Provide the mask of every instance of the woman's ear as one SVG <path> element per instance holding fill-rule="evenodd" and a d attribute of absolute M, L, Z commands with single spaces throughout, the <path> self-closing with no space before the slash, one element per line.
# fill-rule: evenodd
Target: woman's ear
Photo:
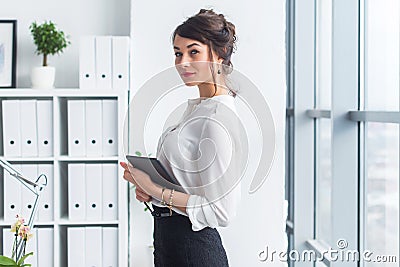
<path fill-rule="evenodd" d="M 223 64 L 222 63 L 224 59 L 225 58 L 220 57 L 217 59 L 222 61 L 219 63 Z M 223 50 L 226 55 L 227 52 L 227 47 L 224 47 Z"/>

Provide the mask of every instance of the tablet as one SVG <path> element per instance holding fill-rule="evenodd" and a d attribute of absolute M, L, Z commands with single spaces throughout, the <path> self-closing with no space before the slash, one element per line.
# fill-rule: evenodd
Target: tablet
<path fill-rule="evenodd" d="M 136 168 L 141 170 L 148 174 L 153 182 L 161 186 L 171 189 L 173 188 L 178 189 L 180 188 L 175 178 L 172 178 L 168 173 L 162 164 L 157 158 L 151 157 L 143 157 L 131 155 L 127 155 L 126 157 L 129 162 Z"/>

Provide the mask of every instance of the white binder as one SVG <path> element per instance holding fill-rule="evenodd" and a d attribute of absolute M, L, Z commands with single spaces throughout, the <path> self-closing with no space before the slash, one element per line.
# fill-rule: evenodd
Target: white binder
<path fill-rule="evenodd" d="M 20 118 L 20 100 L 2 100 L 3 124 L 4 146 L 4 156 L 9 157 L 21 157 L 21 141 Z"/>
<path fill-rule="evenodd" d="M 50 100 L 37 100 L 37 125 L 38 143 L 38 157 L 46 157 L 53 156 L 53 102 Z"/>
<path fill-rule="evenodd" d="M 102 148 L 103 144 L 102 135 L 102 100 L 86 100 L 85 104 L 86 138 L 86 156 L 102 156 Z"/>
<path fill-rule="evenodd" d="M 95 64 L 96 66 L 95 57 L 95 36 L 84 36 L 80 38 L 79 57 L 79 85 L 80 89 L 84 89 L 95 90 L 96 88 L 96 73 Z"/>
<path fill-rule="evenodd" d="M 102 166 L 102 196 L 103 194 L 102 210 L 103 220 L 108 221 L 117 220 L 118 218 L 118 165 L 113 163 L 103 163 Z"/>
<path fill-rule="evenodd" d="M 112 42 L 111 36 L 95 36 L 96 48 L 96 85 L 96 89 L 105 90 L 112 89 Z"/>
<path fill-rule="evenodd" d="M 21 183 L 18 181 L 6 171 L 4 171 L 4 218 L 5 222 L 14 223 L 16 219 L 16 214 L 20 215 L 21 213 L 22 198 L 21 191 Z M 21 171 L 21 166 L 14 164 L 13 167 L 17 170 Z"/>
<path fill-rule="evenodd" d="M 85 228 L 83 227 L 69 227 L 67 231 L 67 237 L 68 257 L 67 259 L 68 263 L 68 267 L 85 267 Z"/>
<path fill-rule="evenodd" d="M 20 122 L 21 126 L 21 153 L 23 157 L 34 157 L 38 156 L 37 135 L 37 126 L 36 115 L 37 111 L 36 106 L 36 100 L 20 100 L 20 106 L 21 118 Z"/>
<path fill-rule="evenodd" d="M 68 109 L 68 152 L 69 156 L 86 156 L 86 138 L 85 131 L 86 127 L 85 118 L 85 100 L 68 100 L 68 105 L 67 103 Z"/>
<path fill-rule="evenodd" d="M 103 149 L 102 147 L 103 156 L 114 156 L 118 155 L 118 109 L 117 100 L 111 99 L 105 99 L 101 101 L 103 110 L 102 115 L 102 123 L 103 121 L 102 129 Z"/>
<path fill-rule="evenodd" d="M 3 228 L 3 238 L 2 243 L 3 249 L 3 253 L 2 255 L 9 257 L 11 257 L 12 253 L 14 238 L 15 238 L 14 233 L 10 231 L 10 228 Z"/>
<path fill-rule="evenodd" d="M 32 212 L 35 201 L 36 196 L 26 187 L 22 185 L 21 187 L 22 203 L 21 213 L 22 217 L 28 220 L 31 213 Z M 35 181 L 37 178 L 38 168 L 37 164 L 21 164 L 21 171 L 24 176 L 25 177 L 31 181 Z"/>
<path fill-rule="evenodd" d="M 69 220 L 74 221 L 85 220 L 86 216 L 86 195 L 85 168 L 85 164 L 68 164 L 68 204 Z"/>
<path fill-rule="evenodd" d="M 101 267 L 102 265 L 102 259 L 101 255 L 102 251 L 102 228 L 100 227 L 85 227 L 85 251 L 86 257 L 85 262 L 86 262 L 85 266 L 88 267 Z"/>
<path fill-rule="evenodd" d="M 54 265 L 54 240 L 53 236 L 54 230 L 53 228 L 38 228 L 37 231 L 37 252 L 38 250 L 37 257 L 37 266 L 40 267 L 53 267 Z"/>
<path fill-rule="evenodd" d="M 86 220 L 91 221 L 100 221 L 102 218 L 102 185 L 101 181 L 102 173 L 102 164 L 85 164 L 86 171 L 86 175 L 85 173 L 86 179 Z"/>
<path fill-rule="evenodd" d="M 37 234 L 38 232 L 36 228 L 34 228 L 29 231 L 33 234 L 31 238 L 27 241 L 26 246 L 26 254 L 32 252 L 33 252 L 33 255 L 30 256 L 26 258 L 27 259 L 23 262 L 26 264 L 31 264 L 31 266 L 38 266 L 43 267 L 40 265 L 38 265 L 38 257 L 37 238 Z"/>
<path fill-rule="evenodd" d="M 104 227 L 102 228 L 103 234 L 103 248 L 102 252 L 103 266 L 106 267 L 117 267 L 118 265 L 118 228 L 114 227 Z"/>
<path fill-rule="evenodd" d="M 38 221 L 43 222 L 49 222 L 54 220 L 54 186 L 53 182 L 54 182 L 53 170 L 54 168 L 52 164 L 42 164 L 38 165 L 38 176 L 42 174 L 46 175 L 47 179 L 47 185 L 44 190 L 41 196 L 39 204 L 37 214 L 38 212 Z"/>
<path fill-rule="evenodd" d="M 112 36 L 112 57 L 113 89 L 120 89 L 127 90 L 129 87 L 129 40 L 130 40 L 128 36 Z"/>

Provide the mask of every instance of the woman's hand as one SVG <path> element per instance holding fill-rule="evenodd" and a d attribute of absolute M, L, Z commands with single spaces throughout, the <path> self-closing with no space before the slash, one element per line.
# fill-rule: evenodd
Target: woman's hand
<path fill-rule="evenodd" d="M 136 187 L 135 191 L 136 195 L 136 199 L 141 202 L 147 202 L 151 201 L 152 197 L 141 190 L 140 188 Z"/>
<path fill-rule="evenodd" d="M 129 182 L 134 184 L 136 188 L 135 191 L 137 200 L 144 202 L 143 201 L 147 202 L 151 200 L 152 197 L 149 192 L 156 186 L 151 180 L 148 174 L 140 170 L 135 168 L 130 164 L 128 164 L 124 162 L 120 162 L 120 165 L 125 169 L 123 178 Z"/>

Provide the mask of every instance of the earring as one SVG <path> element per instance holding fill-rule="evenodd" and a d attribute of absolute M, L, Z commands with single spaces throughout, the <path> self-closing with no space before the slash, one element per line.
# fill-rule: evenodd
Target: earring
<path fill-rule="evenodd" d="M 219 74 L 221 74 L 221 70 L 219 68 L 217 72 Z"/>

